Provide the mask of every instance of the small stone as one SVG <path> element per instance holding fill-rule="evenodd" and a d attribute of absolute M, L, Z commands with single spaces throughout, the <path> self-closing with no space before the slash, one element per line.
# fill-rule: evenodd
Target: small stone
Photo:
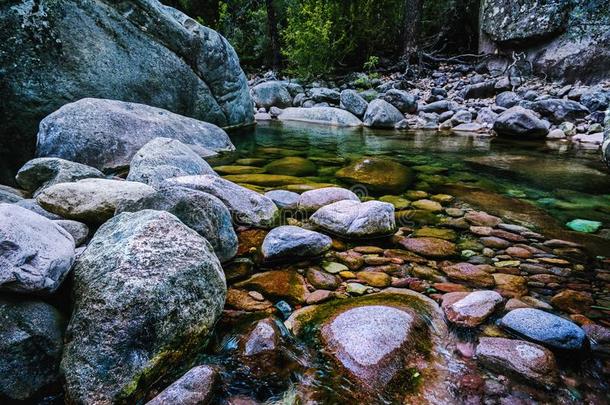
<path fill-rule="evenodd" d="M 356 275 L 359 280 L 363 282 L 372 287 L 381 288 L 388 287 L 391 283 L 391 277 L 387 274 L 382 272 L 362 271 Z"/>
<path fill-rule="evenodd" d="M 343 278 L 344 279 L 352 279 L 356 278 L 356 274 L 351 271 L 341 271 L 343 272 L 339 272 L 339 276 Z"/>
<path fill-rule="evenodd" d="M 496 285 L 496 290 L 503 296 L 511 298 L 527 295 L 528 291 L 527 286 L 527 282 L 525 278 L 520 276 L 513 275 L 507 274 L 497 273 L 492 275 L 495 281 Z"/>
<path fill-rule="evenodd" d="M 151 400 L 146 405 L 180 404 L 184 405 L 191 404 L 205 404 L 209 403 L 214 392 L 215 383 L 218 377 L 218 372 L 213 368 L 206 365 L 193 368 Z"/>
<path fill-rule="evenodd" d="M 415 208 L 420 209 L 427 211 L 434 212 L 439 212 L 443 210 L 442 205 L 438 202 L 426 199 L 421 199 L 423 200 L 418 200 L 411 203 L 411 206 Z"/>
<path fill-rule="evenodd" d="M 565 312 L 577 314 L 587 313 L 590 309 L 594 302 L 590 293 L 582 291 L 578 291 L 566 289 L 553 296 L 550 301 L 553 306 Z"/>
<path fill-rule="evenodd" d="M 337 277 L 325 271 L 321 271 L 314 268 L 308 268 L 306 274 L 306 278 L 314 287 L 318 289 L 331 290 L 335 290 L 339 284 L 339 280 L 337 280 Z"/>
<path fill-rule="evenodd" d="M 343 264 L 335 262 L 330 262 L 324 261 L 322 264 L 323 269 L 329 273 L 334 274 L 340 273 L 340 272 L 349 270 L 349 268 Z"/>
<path fill-rule="evenodd" d="M 445 229 L 426 227 L 418 229 L 413 233 L 413 236 L 418 237 L 430 237 L 442 239 L 450 241 L 456 240 L 457 236 L 454 230 L 449 229 Z"/>
<path fill-rule="evenodd" d="M 446 240 L 428 237 L 422 238 L 403 238 L 399 240 L 399 243 L 408 250 L 427 257 L 440 258 L 452 256 L 457 253 L 457 248 L 455 244 Z"/>
<path fill-rule="evenodd" d="M 493 216 L 481 211 L 470 211 L 464 216 L 467 221 L 473 225 L 478 226 L 484 226 L 495 227 L 503 221 L 500 218 Z"/>
<path fill-rule="evenodd" d="M 602 224 L 601 222 L 581 219 L 575 219 L 565 224 L 568 228 L 578 232 L 589 233 L 595 233 L 601 228 Z"/>
<path fill-rule="evenodd" d="M 320 233 L 308 230 L 295 226 L 286 225 L 278 227 L 271 230 L 266 236 L 261 247 L 261 251 L 265 260 L 269 261 L 285 259 L 293 260 L 296 257 L 313 257 L 318 256 L 330 249 L 332 243 L 331 238 Z"/>
<path fill-rule="evenodd" d="M 469 263 L 458 263 L 453 265 L 442 267 L 442 271 L 453 281 L 463 282 L 473 287 L 480 288 L 489 288 L 494 286 L 495 282 L 493 276 L 488 273 L 479 266 L 476 266 Z M 489 267 L 484 265 L 482 266 Z"/>
<path fill-rule="evenodd" d="M 491 236 L 487 237 L 484 237 L 480 239 L 481 243 L 487 247 L 495 249 L 505 249 L 511 246 L 511 243 L 501 238 Z"/>
<path fill-rule="evenodd" d="M 332 291 L 324 290 L 316 290 L 307 296 L 306 300 L 306 304 L 311 305 L 318 304 L 327 301 L 333 297 L 334 295 Z"/>
<path fill-rule="evenodd" d="M 347 293 L 354 295 L 363 295 L 368 291 L 370 287 L 364 285 L 359 283 L 354 283 L 352 282 L 347 284 L 347 290 L 346 288 Z"/>
<path fill-rule="evenodd" d="M 442 307 L 449 321 L 459 326 L 466 327 L 474 327 L 479 325 L 485 321 L 495 310 L 499 304 L 503 301 L 502 297 L 497 292 L 491 291 L 478 291 L 470 293 L 460 293 L 460 292 L 445 294 L 443 297 Z"/>

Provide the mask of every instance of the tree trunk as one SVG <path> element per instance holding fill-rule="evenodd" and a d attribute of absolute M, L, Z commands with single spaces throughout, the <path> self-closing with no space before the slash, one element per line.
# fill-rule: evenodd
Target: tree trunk
<path fill-rule="evenodd" d="M 275 10 L 273 0 L 265 0 L 266 5 L 268 28 L 272 54 L 272 67 L 274 70 L 278 70 L 281 64 L 280 41 L 277 23 L 277 19 Z"/>
<path fill-rule="evenodd" d="M 404 7 L 403 32 L 403 50 L 402 55 L 405 60 L 408 61 L 418 52 L 419 38 L 423 9 L 423 0 L 404 0 Z"/>

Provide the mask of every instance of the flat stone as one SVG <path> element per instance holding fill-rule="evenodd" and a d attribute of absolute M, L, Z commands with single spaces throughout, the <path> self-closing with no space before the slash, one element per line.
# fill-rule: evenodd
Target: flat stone
<path fill-rule="evenodd" d="M 372 287 L 380 288 L 384 288 L 390 286 L 392 279 L 388 274 L 382 272 L 366 271 L 361 271 L 356 274 L 357 279 Z"/>
<path fill-rule="evenodd" d="M 527 286 L 527 281 L 524 277 L 515 275 L 506 274 L 498 273 L 494 273 L 493 276 L 496 286 L 496 290 L 503 296 L 512 298 L 527 295 L 528 291 Z"/>
<path fill-rule="evenodd" d="M 265 299 L 262 301 L 253 298 L 248 292 L 238 289 L 232 288 L 227 289 L 226 306 L 238 310 L 251 312 L 262 311 L 267 310 L 273 307 L 273 303 Z"/>
<path fill-rule="evenodd" d="M 329 290 L 335 290 L 339 285 L 339 280 L 336 276 L 325 271 L 321 271 L 317 269 L 312 267 L 307 269 L 306 274 L 307 281 L 314 287 L 318 289 Z"/>
<path fill-rule="evenodd" d="M 457 246 L 453 243 L 442 239 L 427 237 L 422 238 L 401 238 L 398 243 L 404 247 L 404 248 L 410 251 L 423 256 L 437 258 L 449 257 L 457 254 Z"/>
<path fill-rule="evenodd" d="M 503 299 L 497 292 L 491 291 L 476 291 L 469 293 L 458 292 L 446 294 L 443 297 L 442 307 L 448 320 L 457 325 L 464 327 L 474 327 L 483 323 L 497 308 L 502 303 Z"/>
<path fill-rule="evenodd" d="M 467 221 L 473 225 L 478 226 L 496 227 L 498 225 L 503 221 L 500 218 L 493 216 L 481 211 L 469 211 L 464 216 Z"/>
<path fill-rule="evenodd" d="M 360 201 L 357 195 L 350 190 L 338 187 L 326 187 L 313 190 L 307 191 L 300 195 L 298 202 L 298 208 L 308 211 L 315 211 L 325 206 L 336 202 L 345 200 Z"/>
<path fill-rule="evenodd" d="M 495 286 L 495 281 L 492 275 L 487 272 L 480 266 L 473 265 L 469 263 L 458 263 L 453 265 L 442 267 L 442 271 L 446 274 L 449 279 L 453 281 L 463 282 L 473 287 L 480 288 L 491 288 Z"/>
<path fill-rule="evenodd" d="M 205 365 L 201 365 L 193 368 L 147 403 L 147 405 L 153 405 L 178 404 L 182 405 L 199 404 L 206 404 L 212 399 L 215 383 L 218 377 L 217 371 L 212 367 Z"/>

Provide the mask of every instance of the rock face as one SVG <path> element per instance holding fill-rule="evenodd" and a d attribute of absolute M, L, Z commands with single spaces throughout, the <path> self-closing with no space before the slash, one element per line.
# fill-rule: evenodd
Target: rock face
<path fill-rule="evenodd" d="M 237 236 L 233 228 L 230 212 L 222 201 L 210 194 L 200 191 L 178 186 L 166 186 L 155 193 L 133 202 L 126 202 L 119 205 L 117 212 L 135 212 L 146 209 L 166 211 L 174 215 L 186 225 L 204 237 L 212 246 L 216 255 L 221 262 L 225 262 L 236 256 L 238 244 Z"/>
<path fill-rule="evenodd" d="M 103 170 L 110 170 L 128 166 L 137 151 L 154 138 L 168 138 L 177 140 L 189 146 L 203 157 L 214 152 L 235 150 L 225 131 L 215 125 L 176 114 L 169 111 L 145 105 L 112 100 L 85 98 L 62 107 L 42 120 L 38 134 L 37 155 L 41 157 L 58 157 L 68 160 L 81 163 Z"/>
<path fill-rule="evenodd" d="M 14 401 L 31 399 L 43 389 L 49 385 L 58 381 L 59 373 L 59 366 L 63 344 L 63 331 L 65 327 L 65 319 L 54 307 L 44 302 L 32 301 L 11 301 L 0 298 L 0 349 L 2 353 L 0 360 L 0 396 Z"/>
<path fill-rule="evenodd" d="M 169 404 L 192 405 L 205 405 L 209 403 L 212 398 L 214 390 L 214 384 L 217 378 L 217 371 L 212 367 L 203 365 L 195 367 L 190 370 L 179 379 L 173 383 L 153 399 L 146 404 L 149 405 L 162 405 Z"/>
<path fill-rule="evenodd" d="M 343 200 L 325 206 L 321 208 L 310 217 L 310 221 L 320 228 L 343 237 L 352 238 L 361 238 L 374 236 L 387 235 L 395 230 L 394 208 L 392 204 L 375 201 L 370 201 L 363 203 L 351 200 Z"/>
<path fill-rule="evenodd" d="M 31 211 L 11 204 L 0 204 L 0 291 L 8 291 L 22 293 L 49 294 L 57 290 L 71 268 L 74 261 L 74 252 L 75 244 L 71 235 L 54 222 Z"/>
<path fill-rule="evenodd" d="M 126 180 L 145 183 L 157 189 L 165 179 L 176 177 L 191 175 L 216 174 L 207 162 L 190 148 L 179 141 L 167 138 L 155 138 L 142 147 L 135 155 L 131 161 L 129 173 Z"/>
<path fill-rule="evenodd" d="M 146 210 L 135 213 L 123 213 L 109 221 L 99 229 L 86 250 L 79 258 L 74 269 L 74 293 L 75 306 L 66 334 L 66 342 L 61 365 L 65 380 L 66 394 L 70 401 L 81 403 L 135 402 L 149 385 L 173 367 L 187 362 L 195 349 L 205 341 L 224 305 L 226 286 L 222 268 L 209 243 L 194 231 L 185 226 L 174 216 L 166 212 Z"/>
<path fill-rule="evenodd" d="M 315 123 L 338 126 L 341 127 L 357 127 L 362 125 L 362 121 L 350 112 L 338 108 L 330 107 L 316 107 L 306 108 L 290 107 L 292 108 L 287 108 L 279 115 L 278 119 L 282 121 L 298 121 Z"/>
<path fill-rule="evenodd" d="M 368 192 L 383 193 L 388 192 L 397 194 L 406 189 L 413 181 L 414 177 L 411 169 L 399 163 L 387 159 L 372 157 L 367 157 L 356 161 L 348 166 L 341 169 L 335 173 L 336 178 L 349 183 L 364 186 Z"/>
<path fill-rule="evenodd" d="M 274 222 L 278 214 L 278 210 L 273 201 L 266 197 L 248 189 L 216 176 L 206 175 L 201 176 L 187 176 L 170 179 L 167 183 L 206 192 L 220 199 L 229 210 L 235 223 L 259 227 L 270 227 Z"/>
<path fill-rule="evenodd" d="M 572 322 L 555 315 L 537 309 L 525 308 L 512 310 L 501 319 L 500 324 L 502 327 L 510 331 L 542 345 L 552 348 L 567 350 L 572 350 L 581 349 L 585 342 L 585 334 L 583 330 Z"/>
<path fill-rule="evenodd" d="M 549 131 L 548 124 L 536 117 L 533 112 L 519 106 L 515 106 L 505 111 L 498 116 L 493 126 L 494 131 L 500 136 L 512 137 L 522 139 L 540 139 L 545 137 Z"/>
<path fill-rule="evenodd" d="M 102 223 L 113 216 L 118 205 L 123 202 L 136 201 L 155 192 L 153 188 L 142 183 L 117 180 L 99 179 L 86 179 L 71 183 L 60 183 L 46 189 L 38 195 L 37 202 L 47 210 L 68 219 L 72 219 L 90 223 Z"/>
<path fill-rule="evenodd" d="M 485 367 L 489 368 L 494 371 L 514 375 L 534 384 L 546 386 L 552 386 L 556 383 L 558 378 L 557 369 L 553 353 L 547 349 L 539 345 L 519 340 L 515 340 L 502 338 L 482 337 L 476 350 L 477 361 Z"/>
<path fill-rule="evenodd" d="M 368 107 L 364 116 L 363 121 L 365 126 L 380 128 L 394 128 L 395 125 L 404 118 L 401 112 L 396 107 L 384 100 L 380 99 L 375 99 L 369 103 Z"/>
<path fill-rule="evenodd" d="M 298 257 L 306 257 L 317 256 L 325 252 L 330 248 L 332 241 L 328 236 L 301 228 L 297 226 L 280 226 L 270 231 L 264 239 L 261 249 L 264 259 L 270 261 L 282 259 L 290 259 Z"/>
<path fill-rule="evenodd" d="M 90 178 L 100 178 L 104 177 L 103 173 L 96 169 L 82 164 L 73 162 L 58 158 L 38 158 L 29 161 L 20 169 L 16 176 L 17 183 L 24 189 L 35 194 L 34 196 L 43 189 L 58 183 L 73 182 L 83 179 Z"/>
<path fill-rule="evenodd" d="M 290 107 L 292 104 L 292 97 L 284 84 L 278 81 L 267 81 L 259 84 L 253 87 L 250 92 L 251 95 L 256 107 L 268 109 L 273 106 L 280 108 Z"/>
<path fill-rule="evenodd" d="M 143 103 L 225 127 L 253 122 L 253 115 L 246 77 L 240 67 L 238 57 L 229 43 L 216 32 L 199 24 L 179 11 L 152 0 L 125 3 L 107 2 L 97 0 L 84 2 L 71 0 L 33 2 L 20 0 L 0 5 L 0 19 L 3 23 L 0 33 L 0 68 L 3 77 L 10 77 L 2 91 L 4 102 L 0 108 L 0 116 L 4 117 L 0 131 L 0 162 L 12 164 L 14 169 L 33 156 L 36 129 L 41 119 L 65 104 L 87 97 L 94 97 Z"/>

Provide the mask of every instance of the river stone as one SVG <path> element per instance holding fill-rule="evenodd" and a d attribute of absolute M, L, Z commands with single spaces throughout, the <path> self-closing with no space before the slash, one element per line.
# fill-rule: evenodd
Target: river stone
<path fill-rule="evenodd" d="M 541 120 L 531 111 L 519 106 L 515 106 L 507 110 L 500 114 L 494 123 L 493 128 L 496 133 L 501 136 L 511 137 L 521 139 L 541 139 L 545 137 L 549 130 L 548 124 Z"/>
<path fill-rule="evenodd" d="M 288 156 L 283 158 L 275 160 L 266 165 L 265 168 L 266 173 L 287 175 L 290 176 L 309 176 L 314 175 L 318 172 L 316 166 L 311 160 L 296 156 Z"/>
<path fill-rule="evenodd" d="M 555 124 L 560 124 L 567 121 L 574 121 L 580 118 L 583 118 L 589 114 L 589 110 L 581 104 L 573 100 L 555 99 L 546 99 L 528 103 L 527 102 L 527 107 L 537 112 Z"/>
<path fill-rule="evenodd" d="M 476 357 L 478 362 L 485 367 L 500 373 L 505 373 L 519 377 L 525 381 L 538 385 L 549 386 L 554 386 L 558 379 L 558 373 L 554 355 L 551 351 L 539 345 L 521 340 L 517 340 L 495 337 L 480 337 L 478 345 L 476 349 Z"/>
<path fill-rule="evenodd" d="M 233 286 L 259 292 L 266 297 L 277 301 L 282 300 L 286 301 L 291 305 L 299 305 L 305 302 L 305 299 L 308 292 L 305 280 L 302 276 L 293 270 L 273 270 L 254 274 L 248 279 L 237 283 Z"/>
<path fill-rule="evenodd" d="M 416 238 L 401 238 L 398 243 L 404 247 L 404 248 L 414 253 L 428 257 L 437 258 L 441 258 L 453 256 L 457 254 L 457 246 L 453 243 L 449 241 L 441 239 L 429 237 L 418 237 Z"/>
<path fill-rule="evenodd" d="M 51 294 L 57 290 L 71 268 L 75 257 L 75 244 L 71 235 L 52 221 L 24 208 L 11 204 L 1 203 L 0 211 L 0 291 L 34 294 Z"/>
<path fill-rule="evenodd" d="M 387 235 L 395 231 L 394 207 L 390 204 L 377 201 L 370 201 L 363 203 L 351 200 L 343 200 L 325 206 L 316 211 L 310 218 L 310 221 L 317 226 L 331 233 L 348 238 L 362 238 L 375 236 Z"/>
<path fill-rule="evenodd" d="M 2 92 L 4 102 L 0 108 L 3 121 L 0 126 L 0 177 L 8 164 L 14 170 L 33 156 L 35 144 L 34 135 L 42 119 L 63 105 L 87 97 L 130 101 L 154 106 L 221 126 L 235 126 L 253 122 L 252 102 L 248 92 L 247 81 L 234 50 L 225 38 L 182 13 L 155 0 L 144 0 L 136 2 L 117 2 L 64 0 L 35 3 L 28 0 L 17 0 L 0 5 L 0 19 L 3 23 L 0 33 L 0 69 L 5 77 L 11 78 Z M 133 140 L 140 138 L 146 125 L 129 133 Z M 98 132 L 103 128 L 85 121 L 83 124 Z M 134 146 L 132 154 L 150 139 L 164 134 L 158 134 Z M 90 159 L 95 159 L 105 146 L 100 146 Z M 56 149 L 71 148 L 68 144 L 58 145 Z M 128 164 L 131 155 L 122 162 Z M 110 130 L 108 136 L 115 138 Z"/>
<path fill-rule="evenodd" d="M 340 97 L 340 107 L 343 109 L 348 111 L 353 114 L 358 118 L 362 118 L 364 115 L 368 106 L 367 101 L 354 90 L 350 89 L 346 89 L 341 92 Z"/>
<path fill-rule="evenodd" d="M 278 119 L 281 121 L 297 121 L 321 124 L 332 125 L 342 127 L 357 127 L 362 125 L 362 121 L 350 112 L 338 108 L 330 107 L 313 107 L 309 108 L 291 107 L 283 110 Z"/>
<path fill-rule="evenodd" d="M 68 219 L 97 224 L 104 222 L 113 216 L 118 205 L 123 202 L 137 200 L 155 192 L 153 188 L 142 183 L 107 179 L 85 179 L 72 183 L 59 183 L 43 190 L 37 197 L 37 201 L 44 209 Z"/>
<path fill-rule="evenodd" d="M 332 241 L 330 237 L 317 232 L 311 231 L 295 226 L 280 226 L 270 231 L 266 236 L 261 247 L 261 251 L 265 260 L 270 261 L 282 259 L 292 259 L 300 257 L 306 257 L 319 256 L 330 248 Z"/>
<path fill-rule="evenodd" d="M 326 187 L 323 188 L 307 191 L 300 195 L 298 202 L 299 209 L 310 211 L 315 211 L 324 206 L 343 200 L 360 201 L 357 195 L 351 191 L 340 187 Z"/>
<path fill-rule="evenodd" d="M 147 403 L 147 405 L 164 405 L 168 404 L 181 405 L 206 405 L 211 401 L 214 390 L 214 386 L 218 377 L 218 372 L 212 367 L 205 365 L 195 367 L 190 370 Z"/>
<path fill-rule="evenodd" d="M 85 165 L 58 158 L 36 158 L 26 163 L 19 171 L 16 176 L 16 180 L 19 185 L 30 192 L 34 193 L 34 196 L 45 188 L 59 183 L 72 182 L 88 178 L 103 178 L 104 174 L 95 168 Z"/>
<path fill-rule="evenodd" d="M 130 169 L 126 180 L 144 183 L 156 188 L 160 186 L 164 180 L 170 178 L 191 175 L 201 175 L 206 174 L 215 175 L 216 173 L 204 159 L 187 146 L 179 141 L 167 138 L 155 138 L 142 147 L 133 157 L 130 164 Z"/>
<path fill-rule="evenodd" d="M 20 201 L 24 199 L 25 197 L 19 193 L 13 191 L 17 189 L 10 188 L 12 187 L 0 185 L 0 203 L 15 203 Z"/>
<path fill-rule="evenodd" d="M 272 200 L 253 191 L 216 176 L 208 175 L 200 176 L 187 176 L 174 178 L 167 181 L 168 184 L 190 188 L 208 193 L 220 199 L 231 212 L 233 223 L 266 228 L 272 226 L 275 221 L 278 214 L 278 210 Z"/>
<path fill-rule="evenodd" d="M 200 191 L 178 186 L 167 186 L 150 195 L 136 201 L 123 203 L 117 208 L 117 212 L 135 212 L 146 209 L 166 211 L 174 215 L 186 225 L 204 237 L 212 246 L 216 255 L 221 262 L 225 262 L 231 259 L 236 255 L 238 246 L 237 236 L 233 228 L 231 214 L 223 202 L 213 195 Z"/>
<path fill-rule="evenodd" d="M 154 138 L 168 138 L 178 140 L 190 147 L 196 152 L 203 156 L 209 155 L 213 152 L 232 151 L 234 147 L 225 131 L 212 124 L 200 121 L 147 105 L 111 100 L 87 98 L 63 106 L 42 120 L 38 134 L 37 153 L 38 157 L 57 157 L 85 164 L 103 170 L 112 170 L 128 166 L 137 151 Z"/>
<path fill-rule="evenodd" d="M 308 91 L 308 95 L 314 102 L 319 103 L 325 102 L 334 104 L 338 104 L 340 101 L 340 93 L 337 91 L 329 88 L 323 87 L 315 87 Z"/>
<path fill-rule="evenodd" d="M 77 247 L 81 246 L 87 239 L 89 235 L 89 229 L 86 224 L 77 221 L 69 220 L 54 220 L 53 222 L 61 227 L 69 233 L 74 240 L 76 248 Z"/>
<path fill-rule="evenodd" d="M 134 213 L 122 213 L 101 226 L 75 265 L 73 291 L 75 306 L 66 334 L 66 343 L 61 364 L 65 380 L 66 396 L 71 402 L 86 403 L 137 402 L 148 387 L 170 370 L 189 362 L 193 354 L 206 340 L 224 305 L 226 285 L 222 268 L 210 245 L 205 239 L 167 212 L 145 210 Z"/>
<path fill-rule="evenodd" d="M 402 113 L 407 113 L 412 114 L 416 112 L 418 107 L 417 100 L 415 96 L 405 91 L 396 89 L 389 89 L 383 97 L 384 100 L 391 104 Z"/>
<path fill-rule="evenodd" d="M 297 209 L 300 197 L 301 196 L 297 193 L 285 190 L 273 190 L 265 193 L 264 196 L 272 200 L 278 208 L 283 209 Z"/>
<path fill-rule="evenodd" d="M 52 305 L 39 301 L 15 301 L 2 298 L 0 302 L 0 350 L 2 354 L 0 358 L 0 396 L 7 402 L 32 400 L 45 389 L 59 381 L 59 366 L 63 344 L 63 332 L 65 328 L 65 319 Z"/>
<path fill-rule="evenodd" d="M 276 81 L 269 81 L 255 85 L 250 91 L 251 96 L 257 108 L 263 108 L 268 109 L 274 106 L 280 108 L 290 107 L 292 104 L 292 98 L 287 88 L 282 82 Z"/>
<path fill-rule="evenodd" d="M 510 91 L 506 91 L 497 95 L 495 100 L 495 104 L 500 107 L 506 108 L 510 108 L 516 105 L 521 101 L 521 97 L 514 92 Z"/>
<path fill-rule="evenodd" d="M 458 263 L 448 266 L 442 267 L 441 269 L 447 276 L 450 280 L 464 283 L 476 288 L 489 288 L 494 286 L 495 282 L 493 276 L 484 270 L 483 266 L 479 266 L 468 263 Z"/>
<path fill-rule="evenodd" d="M 363 120 L 365 126 L 377 128 L 394 128 L 395 125 L 404 118 L 403 114 L 395 107 L 393 105 L 382 99 L 375 99 L 369 103 L 365 114 Z"/>
<path fill-rule="evenodd" d="M 602 227 L 602 223 L 598 221 L 587 220 L 583 219 L 575 219 L 566 223 L 566 226 L 571 229 L 578 232 L 589 233 L 594 233 L 598 231 Z"/>
<path fill-rule="evenodd" d="M 477 291 L 470 293 L 460 292 L 448 293 L 443 296 L 443 300 L 442 307 L 448 320 L 457 325 L 463 327 L 475 327 L 483 323 L 496 309 L 501 304 L 503 300 L 502 296 L 494 291 Z"/>
<path fill-rule="evenodd" d="M 528 308 L 520 308 L 509 312 L 500 320 L 500 325 L 508 331 L 548 347 L 557 349 L 570 350 L 577 350 L 582 348 L 585 342 L 585 334 L 582 329 L 572 322 L 553 314 L 538 309 Z"/>
<path fill-rule="evenodd" d="M 48 219 L 54 220 L 58 220 L 63 219 L 61 216 L 57 215 L 46 210 L 39 205 L 35 199 L 23 199 L 14 204 L 24 208 L 25 208 L 38 214 Z"/>
<path fill-rule="evenodd" d="M 339 179 L 348 183 L 364 186 L 366 192 L 368 191 L 376 193 L 388 193 L 397 194 L 405 190 L 413 181 L 414 177 L 411 169 L 401 164 L 388 159 L 373 157 L 367 157 L 358 160 L 343 168 L 336 172 L 335 176 Z"/>

